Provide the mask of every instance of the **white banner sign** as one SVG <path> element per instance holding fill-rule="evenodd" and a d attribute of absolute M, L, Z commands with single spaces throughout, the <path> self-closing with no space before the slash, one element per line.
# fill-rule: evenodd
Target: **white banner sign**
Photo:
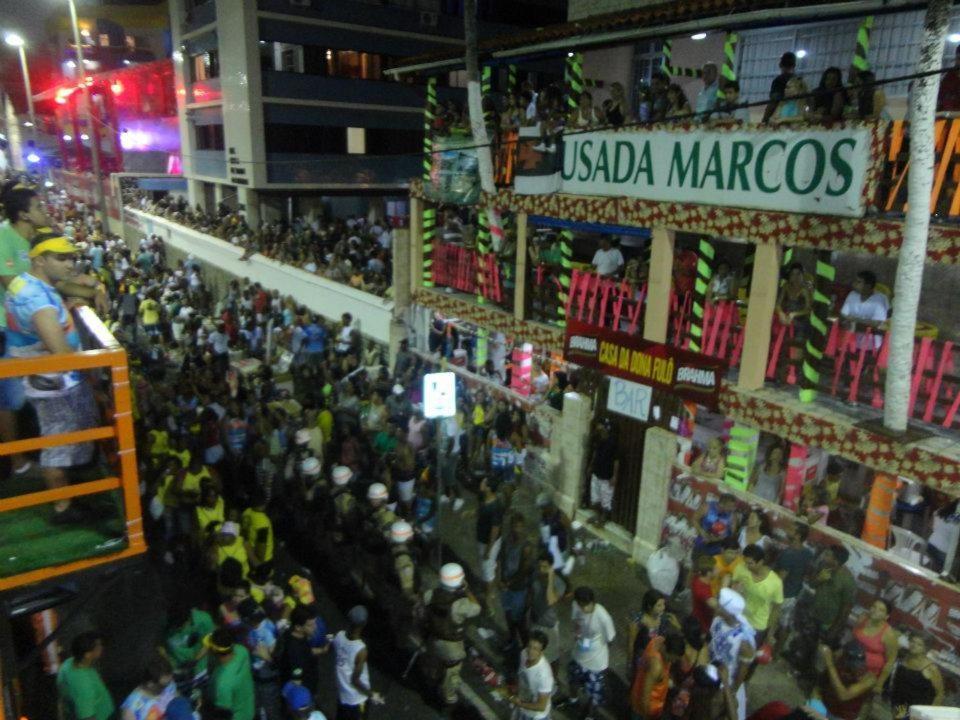
<path fill-rule="evenodd" d="M 456 378 L 453 372 L 425 373 L 423 380 L 423 412 L 425 418 L 430 419 L 452 417 L 456 414 Z"/>
<path fill-rule="evenodd" d="M 687 132 L 653 131 L 576 133 L 564 138 L 560 192 L 579 195 L 620 196 L 652 200 L 858 217 L 864 213 L 863 191 L 871 156 L 871 131 L 867 127 L 831 130 L 721 131 L 706 129 Z M 518 172 L 517 193 L 523 193 Z"/>
<path fill-rule="evenodd" d="M 609 386 L 607 402 L 607 409 L 613 412 L 633 418 L 642 422 L 646 422 L 649 416 L 652 393 L 652 388 L 647 386 L 611 376 L 609 380 Z"/>

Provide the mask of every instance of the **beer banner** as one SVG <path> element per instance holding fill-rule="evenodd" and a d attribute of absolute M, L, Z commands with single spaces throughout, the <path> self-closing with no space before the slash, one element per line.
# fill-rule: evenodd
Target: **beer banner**
<path fill-rule="evenodd" d="M 431 156 L 431 164 L 430 181 L 424 185 L 424 193 L 428 199 L 439 202 L 466 205 L 476 204 L 480 197 L 480 183 L 476 147 L 471 137 L 456 138 L 452 137 L 443 137 L 434 139 L 434 151 Z"/>
<path fill-rule="evenodd" d="M 574 195 L 630 197 L 654 201 L 684 202 L 790 212 L 859 217 L 865 212 L 864 193 L 873 152 L 870 128 L 857 126 L 834 129 L 760 130 L 695 128 L 683 131 L 657 130 L 578 132 L 565 136 L 562 150 L 559 192 Z M 543 160 L 544 176 L 552 176 L 549 160 L 552 153 L 531 153 L 530 168 L 523 171 L 526 175 L 539 169 L 532 159 Z M 532 194 L 537 186 L 530 176 L 521 181 L 522 157 L 514 190 L 520 194 Z"/>
<path fill-rule="evenodd" d="M 720 384 L 727 365 L 724 361 L 670 346 L 647 341 L 637 336 L 617 331 L 600 328 L 573 320 L 568 320 L 563 355 L 571 363 L 596 369 L 606 374 L 665 391 L 713 409 L 717 408 Z"/>

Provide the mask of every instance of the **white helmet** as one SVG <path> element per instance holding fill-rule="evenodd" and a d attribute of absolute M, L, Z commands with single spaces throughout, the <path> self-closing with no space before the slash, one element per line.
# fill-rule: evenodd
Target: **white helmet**
<path fill-rule="evenodd" d="M 382 483 L 372 483 L 369 487 L 367 493 L 367 499 L 371 501 L 379 500 L 384 501 L 388 499 L 388 492 L 386 486 Z"/>
<path fill-rule="evenodd" d="M 307 445 L 310 441 L 311 438 L 309 430 L 305 428 L 300 428 L 295 434 L 295 444 L 299 446 Z"/>
<path fill-rule="evenodd" d="M 319 459 L 315 457 L 308 457 L 303 460 L 300 467 L 303 474 L 309 476 L 314 477 L 319 475 L 321 471 L 321 463 Z"/>
<path fill-rule="evenodd" d="M 448 563 L 442 566 L 440 573 L 440 582 L 443 587 L 453 590 L 460 588 L 463 584 L 465 577 L 464 569 L 458 563 Z"/>
<path fill-rule="evenodd" d="M 344 486 L 349 482 L 353 475 L 352 471 L 349 467 L 341 465 L 333 467 L 332 476 L 332 481 L 335 486 Z"/>
<path fill-rule="evenodd" d="M 412 538 L 413 534 L 413 528 L 409 523 L 403 520 L 396 520 L 391 526 L 390 533 L 391 541 L 398 544 L 406 542 Z"/>

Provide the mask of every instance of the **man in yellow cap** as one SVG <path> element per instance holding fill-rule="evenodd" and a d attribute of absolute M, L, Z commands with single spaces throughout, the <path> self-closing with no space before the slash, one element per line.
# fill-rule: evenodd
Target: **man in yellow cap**
<path fill-rule="evenodd" d="M 58 233 L 37 234 L 30 240 L 30 270 L 19 275 L 8 284 L 5 302 L 7 321 L 7 352 L 10 357 L 25 358 L 76 352 L 81 349 L 79 334 L 56 286 L 73 275 L 77 249 L 68 239 Z M 97 414 L 91 385 L 80 371 L 62 372 L 30 375 L 23 380 L 25 394 L 37 413 L 42 436 L 79 431 L 97 426 Z M 68 482 L 67 469 L 91 462 L 94 450 L 93 442 L 85 442 L 59 446 L 42 450 L 40 463 L 45 482 L 49 488 L 64 487 Z M 54 502 L 54 522 L 71 522 L 84 520 L 76 507 L 71 507 L 69 500 Z"/>

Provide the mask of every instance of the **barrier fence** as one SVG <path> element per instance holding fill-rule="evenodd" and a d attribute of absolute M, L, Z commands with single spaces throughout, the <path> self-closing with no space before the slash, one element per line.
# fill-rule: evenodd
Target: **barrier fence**
<path fill-rule="evenodd" d="M 484 277 L 483 296 L 497 303 L 502 302 L 504 297 L 501 272 L 496 255 L 492 253 L 479 254 L 475 249 L 440 242 L 434 249 L 433 255 L 434 271 L 434 284 L 439 287 L 447 287 L 476 296 L 479 291 L 478 277 Z"/>
<path fill-rule="evenodd" d="M 883 406 L 884 381 L 889 351 L 889 331 L 834 317 L 831 324 L 820 372 L 819 392 L 845 402 L 870 404 L 877 409 Z M 953 427 L 960 409 L 960 358 L 954 341 L 943 341 L 930 337 L 919 337 L 915 340 L 909 411 L 912 419 L 949 429 Z M 642 333 L 644 303 L 647 296 L 647 285 L 635 286 L 625 281 L 599 277 L 596 273 L 574 270 L 567 309 L 568 317 L 595 326 L 634 334 Z M 701 353 L 726 360 L 732 368 L 738 368 L 743 353 L 745 308 L 740 301 L 724 300 L 705 304 Z M 783 325 L 774 317 L 766 378 L 790 387 L 799 386 L 800 368 L 805 352 L 805 340 L 801 327 Z M 671 291 L 668 343 L 686 349 L 692 310 L 691 294 Z M 545 272 L 543 283 L 550 282 Z"/>

